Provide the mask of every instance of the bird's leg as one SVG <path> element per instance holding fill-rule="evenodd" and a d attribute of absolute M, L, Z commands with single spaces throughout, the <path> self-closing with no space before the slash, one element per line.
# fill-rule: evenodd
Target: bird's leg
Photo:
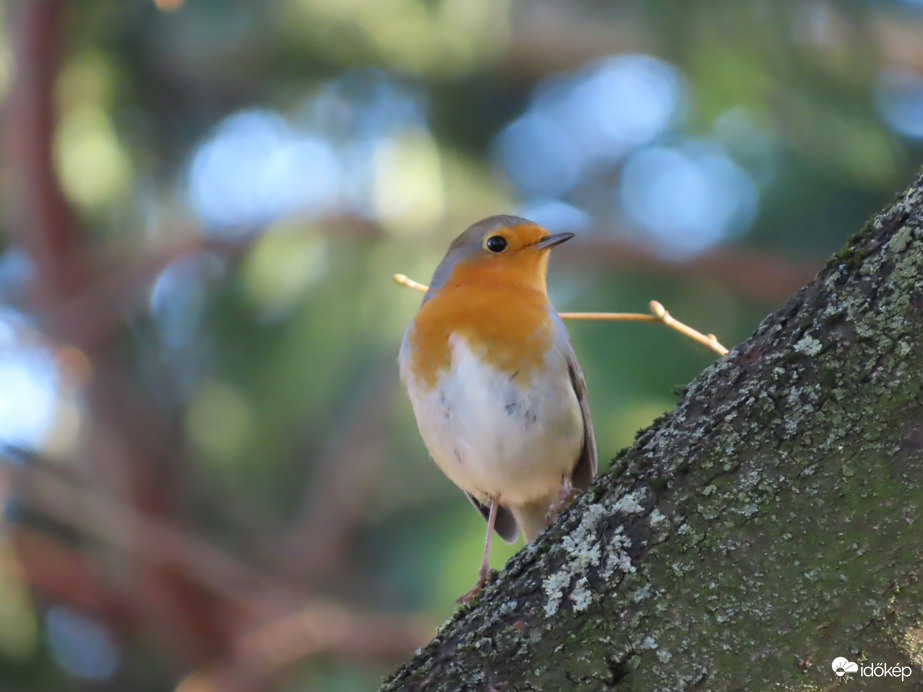
<path fill-rule="evenodd" d="M 457 600 L 458 603 L 468 603 L 478 594 L 488 579 L 490 572 L 489 558 L 490 556 L 490 548 L 499 505 L 499 497 L 492 497 L 490 507 L 487 523 L 487 530 L 478 580 L 472 589 Z"/>
<path fill-rule="evenodd" d="M 570 475 L 563 475 L 561 487 L 558 492 L 558 497 L 557 501 L 549 506 L 546 516 L 546 522 L 550 525 L 557 516 L 563 509 L 578 493 L 572 484 L 572 480 Z"/>

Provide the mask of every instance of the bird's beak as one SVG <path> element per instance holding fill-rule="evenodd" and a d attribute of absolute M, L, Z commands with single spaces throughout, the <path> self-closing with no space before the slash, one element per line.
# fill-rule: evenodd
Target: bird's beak
<path fill-rule="evenodd" d="M 531 247 L 538 249 L 544 249 L 556 246 L 574 237 L 575 233 L 566 232 L 564 233 L 552 234 L 533 244 Z"/>

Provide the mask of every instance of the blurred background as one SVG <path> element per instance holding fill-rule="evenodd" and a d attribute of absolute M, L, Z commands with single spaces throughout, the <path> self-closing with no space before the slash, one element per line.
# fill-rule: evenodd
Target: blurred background
<path fill-rule="evenodd" d="M 552 299 L 560 310 L 642 311 L 656 298 L 676 317 L 734 346 L 810 277 L 872 214 L 912 180 L 923 158 L 923 1 L 728 2 L 545 0 L 8 0 L 0 20 L 0 96 L 3 142 L 0 212 L 0 683 L 2 691 L 117 690 L 366 690 L 432 635 L 475 579 L 485 523 L 428 459 L 397 376 L 396 352 L 421 295 L 391 281 L 397 271 L 426 283 L 451 238 L 490 213 L 516 213 L 578 237 L 554 253 L 550 279 Z M 603 465 L 678 397 L 676 391 L 715 358 L 711 352 L 658 325 L 580 322 L 569 327 L 587 378 Z M 497 567 L 520 547 L 496 542 L 492 562 Z"/>

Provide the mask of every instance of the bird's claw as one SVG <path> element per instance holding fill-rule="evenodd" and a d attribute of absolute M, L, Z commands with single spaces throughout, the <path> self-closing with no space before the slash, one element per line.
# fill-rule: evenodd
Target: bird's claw
<path fill-rule="evenodd" d="M 488 570 L 480 573 L 477 581 L 472 589 L 455 600 L 457 604 L 468 605 L 481 591 L 488 580 L 492 570 Z"/>
<path fill-rule="evenodd" d="M 549 526 L 573 498 L 577 496 L 579 492 L 572 484 L 570 478 L 565 477 L 559 490 L 558 495 L 558 500 L 549 506 L 546 515 L 546 521 Z"/>

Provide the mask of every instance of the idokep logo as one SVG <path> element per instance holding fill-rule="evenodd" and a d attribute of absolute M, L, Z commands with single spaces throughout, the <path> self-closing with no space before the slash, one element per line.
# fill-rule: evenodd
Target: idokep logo
<path fill-rule="evenodd" d="M 856 662 L 851 662 L 847 659 L 843 657 L 836 657 L 831 664 L 834 672 L 838 677 L 859 672 L 860 677 L 866 677 L 883 678 L 887 677 L 900 678 L 902 681 L 911 675 L 912 669 L 908 666 L 903 666 L 897 665 L 891 666 L 881 663 L 875 663 L 859 666 Z"/>

